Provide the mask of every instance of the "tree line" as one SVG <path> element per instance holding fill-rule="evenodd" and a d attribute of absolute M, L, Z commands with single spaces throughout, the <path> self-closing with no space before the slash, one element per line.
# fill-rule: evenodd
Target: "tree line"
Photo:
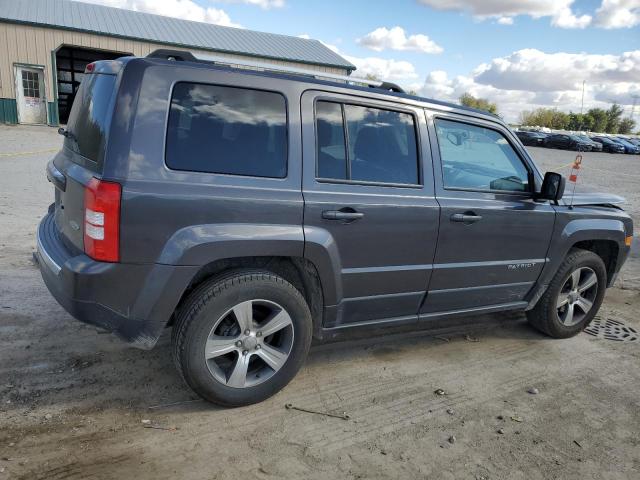
<path fill-rule="evenodd" d="M 613 104 L 609 109 L 595 108 L 590 109 L 585 113 L 564 112 L 549 108 L 540 108 L 530 111 L 523 111 L 520 115 L 519 123 L 523 125 L 543 127 L 560 130 L 589 131 L 601 133 L 620 134 L 631 134 L 637 125 L 631 117 L 623 117 L 623 108 L 617 104 Z M 497 105 L 482 98 L 477 98 L 465 92 L 458 100 L 463 105 L 497 114 Z"/>

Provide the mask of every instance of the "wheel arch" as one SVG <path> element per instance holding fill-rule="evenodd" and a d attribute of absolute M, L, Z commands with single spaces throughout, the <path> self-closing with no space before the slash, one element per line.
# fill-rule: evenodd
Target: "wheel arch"
<path fill-rule="evenodd" d="M 614 277 L 616 271 L 620 248 L 616 241 L 608 239 L 594 239 L 592 240 L 582 240 L 572 245 L 571 250 L 576 249 L 580 249 L 590 251 L 594 253 L 600 257 L 605 265 L 607 276 L 607 287 L 611 287 L 611 281 Z"/>
<path fill-rule="evenodd" d="M 305 299 L 312 314 L 314 332 L 319 331 L 322 325 L 324 298 L 322 283 L 316 266 L 306 258 L 300 257 L 274 256 L 248 256 L 219 259 L 202 266 L 193 277 L 184 291 L 168 324 L 169 326 L 173 325 L 176 315 L 184 304 L 189 295 L 202 283 L 211 278 L 233 270 L 246 269 L 257 269 L 267 271 L 282 277 L 298 289 Z"/>

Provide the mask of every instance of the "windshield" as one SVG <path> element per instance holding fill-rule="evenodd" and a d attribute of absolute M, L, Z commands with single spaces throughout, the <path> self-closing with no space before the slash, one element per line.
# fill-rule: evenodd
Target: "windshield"
<path fill-rule="evenodd" d="M 102 74 L 87 74 L 83 79 L 74 99 L 67 126 L 68 136 L 65 141 L 65 145 L 84 157 L 97 163 L 101 161 L 104 150 L 111 117 L 112 101 L 116 79 L 116 75 Z"/>

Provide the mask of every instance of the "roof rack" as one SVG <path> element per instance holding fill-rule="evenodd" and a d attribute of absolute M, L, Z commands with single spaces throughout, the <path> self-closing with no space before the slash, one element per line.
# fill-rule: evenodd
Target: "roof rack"
<path fill-rule="evenodd" d="M 204 63 L 211 63 L 233 67 L 247 67 L 259 70 L 263 70 L 298 75 L 309 76 L 318 79 L 333 80 L 350 84 L 358 84 L 399 93 L 406 93 L 401 87 L 394 83 L 336 74 L 329 73 L 266 62 L 256 61 L 220 56 L 195 54 L 191 52 L 167 49 L 158 49 L 146 55 L 149 58 L 158 58 L 167 60 L 197 62 Z"/>

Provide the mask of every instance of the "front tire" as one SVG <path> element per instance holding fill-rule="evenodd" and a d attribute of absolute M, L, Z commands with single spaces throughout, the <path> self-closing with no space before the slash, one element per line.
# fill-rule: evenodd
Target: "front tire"
<path fill-rule="evenodd" d="M 266 271 L 238 270 L 209 280 L 192 292 L 181 309 L 172 333 L 173 354 L 176 367 L 189 387 L 206 400 L 226 407 L 236 407 L 260 402 L 271 396 L 288 384 L 302 366 L 309 350 L 312 333 L 312 318 L 307 304 L 301 293 L 292 285 L 281 277 Z"/>
<path fill-rule="evenodd" d="M 535 328 L 548 335 L 555 338 L 566 338 L 574 336 L 580 332 L 590 323 L 602 304 L 605 292 L 607 277 L 605 265 L 601 258 L 593 252 L 580 249 L 573 249 L 561 265 L 546 291 L 533 309 L 527 312 L 528 320 Z"/>

